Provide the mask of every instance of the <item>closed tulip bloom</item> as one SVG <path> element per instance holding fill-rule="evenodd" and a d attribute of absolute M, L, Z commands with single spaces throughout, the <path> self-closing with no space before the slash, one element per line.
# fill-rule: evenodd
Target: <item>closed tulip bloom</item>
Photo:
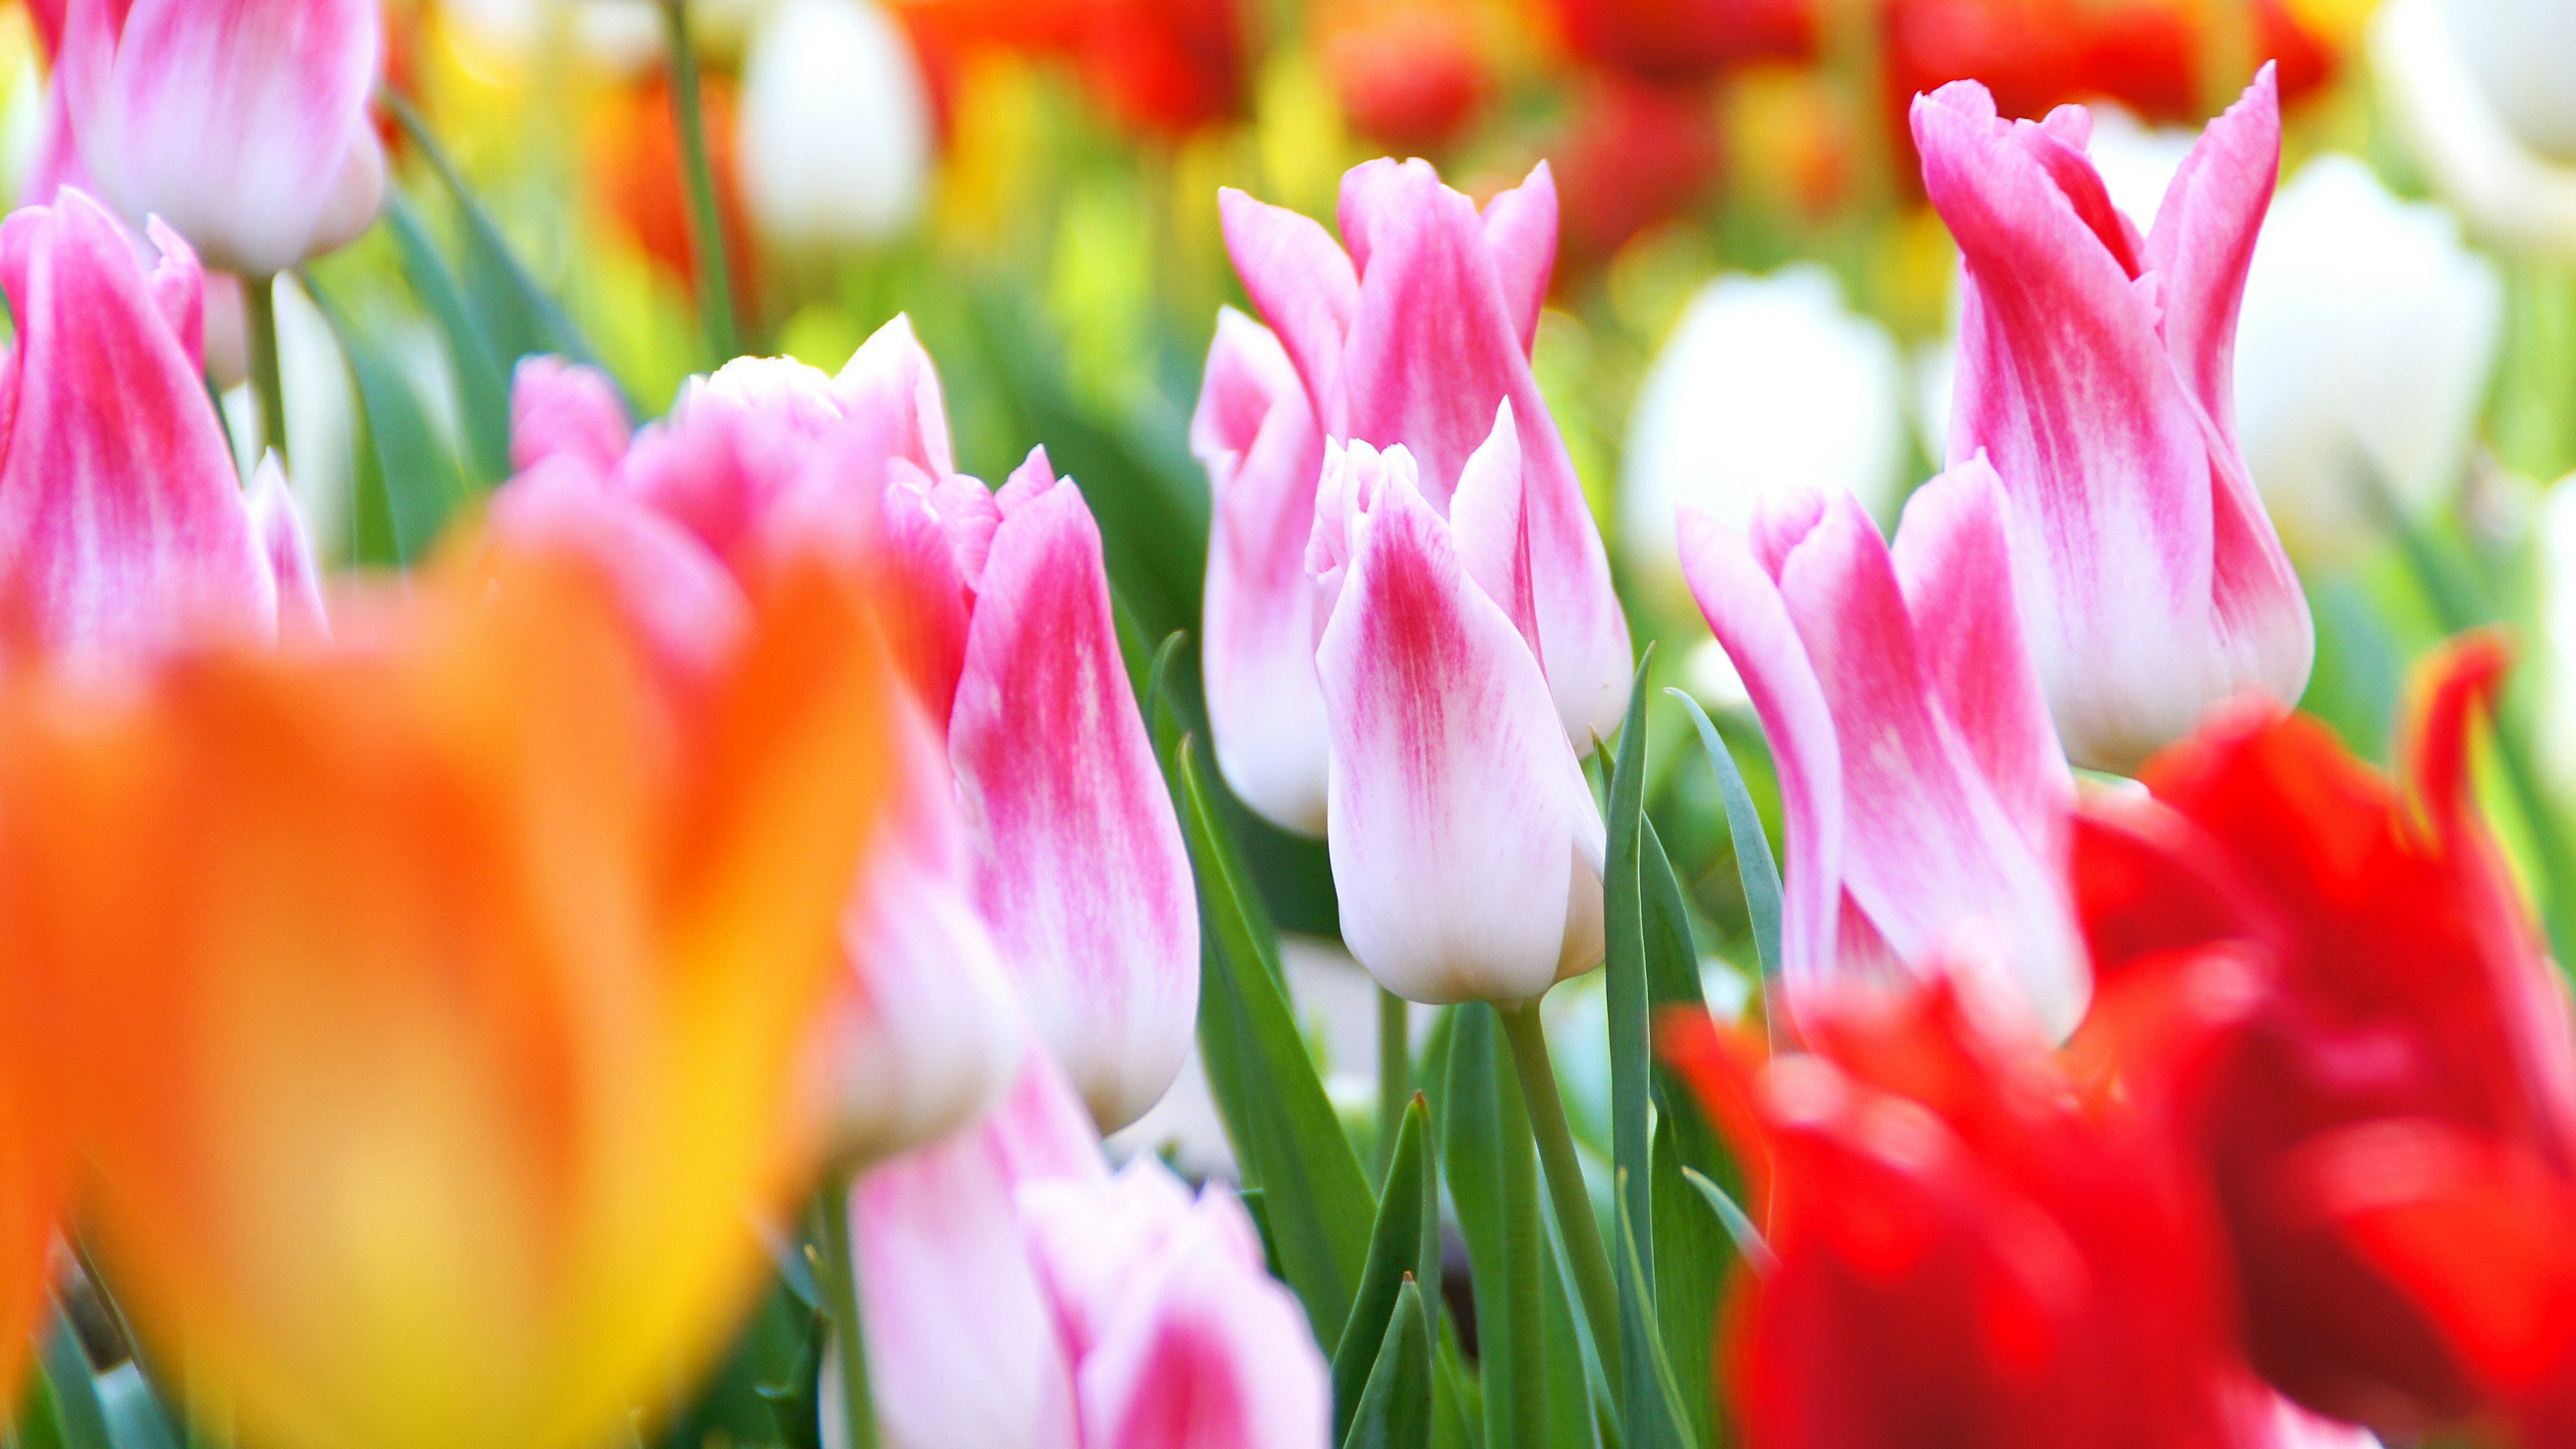
<path fill-rule="evenodd" d="M 385 185 L 385 157 L 367 111 L 383 58 L 382 14 L 372 0 L 70 0 L 62 32 L 60 83 L 86 167 L 129 220 L 161 216 L 218 268 L 253 276 L 274 274 L 352 240 L 373 222 Z"/>
<path fill-rule="evenodd" d="M 596 1445 L 695 1373 L 758 1285 L 763 1259 L 752 1224 L 802 1187 L 812 1143 L 800 1108 L 839 917 L 884 811 L 891 676 L 858 589 L 811 567 L 763 581 L 746 632 L 701 696 L 667 691 L 603 578 L 559 555 L 502 555 L 487 568 L 458 565 L 356 614 L 346 647 L 190 643 L 101 687 L 90 670 L 14 672 L 0 711 L 0 880 L 7 956 L 50 979 L 85 1057 L 79 1093 L 92 1218 L 116 1291 L 153 1352 L 186 1360 L 251 1439 L 292 1449 L 482 1443 Z"/>
<path fill-rule="evenodd" d="M 1686 510 L 1681 521 L 1682 563 L 1709 623 L 1743 678 L 1778 763 L 1787 825 L 1782 969 L 1795 1006 L 1858 979 L 1962 969 L 1974 1005 L 2062 1039 L 2083 1016 L 2091 983 L 2063 879 L 2074 785 L 2044 705 L 2014 605 L 2000 485 L 1978 459 L 1925 486 L 1908 505 L 1893 551 L 1850 496 L 1784 492 L 1766 504 L 1747 533 Z"/>
<path fill-rule="evenodd" d="M 1511 406 L 1503 404 L 1486 444 L 1469 459 L 1445 513 L 1428 499 L 1407 450 L 1336 445 L 1325 467 L 1309 559 L 1323 623 L 1315 654 L 1329 737 L 1328 840 L 1344 939 L 1353 954 L 1386 989 L 1419 1002 L 1524 1001 L 1601 961 L 1604 823 L 1555 708 L 1526 549 L 1534 513 Z"/>
<path fill-rule="evenodd" d="M 2038 672 L 2070 759 L 2088 767 L 2126 771 L 2189 730 L 2210 706 L 2251 689 L 2287 707 L 2303 693 L 2314 655 L 2314 629 L 2297 578 L 2259 501 L 2235 436 L 2232 361 L 2238 304 L 2279 161 L 2278 103 L 2268 67 L 2236 105 L 2210 125 L 2143 236 L 2112 204 L 2084 150 L 2090 123 L 2080 108 L 2059 108 L 2043 123 L 2001 121 L 1983 87 L 1962 81 L 1916 101 L 1912 119 L 1929 195 L 1959 241 L 1965 265 L 1961 346 L 1948 448 L 1953 464 L 1986 453 L 2003 483 L 2019 601 Z"/>
<path fill-rule="evenodd" d="M 883 241 L 912 223 L 928 197 L 935 120 L 919 63 L 900 25 L 872 0 L 796 0 L 762 22 L 745 59 L 739 113 L 739 163 L 745 201 L 755 226 L 772 242 L 790 246 L 847 246 Z"/>
<path fill-rule="evenodd" d="M 2154 802 L 2096 801 L 2078 828 L 2075 869 L 2085 929 L 2106 984 L 2179 953 L 2221 948 L 2251 953 L 2267 965 L 2249 1011 L 2204 1068 L 2196 1136 L 2233 1238 L 2253 1361 L 2275 1385 L 2312 1408 L 2410 1437 L 2477 1412 L 2483 1402 L 2472 1351 L 2357 1256 L 2319 1204 L 2315 1144 L 2342 1130 L 2403 1119 L 2501 1145 L 2567 1186 L 2576 1184 L 2576 1035 L 2565 988 L 2473 807 L 2467 755 L 2474 712 L 2493 696 L 2503 657 L 2492 639 L 2471 639 L 2428 665 L 2429 695 L 2412 731 L 2404 791 L 2351 757 L 2315 722 L 2236 710 L 2157 760 L 2144 776 Z M 2391 1156 L 2392 1190 L 2406 1164 L 2436 1160 Z"/>
<path fill-rule="evenodd" d="M 283 574 L 292 611 L 312 607 L 310 558 L 278 533 L 292 500 L 270 496 L 257 532 L 231 453 L 203 380 L 204 278 L 187 244 L 164 226 L 150 228 L 159 258 L 147 269 L 117 221 L 83 193 L 67 189 L 53 206 L 21 209 L 0 226 L 0 279 L 17 322 L 17 339 L 0 364 L 11 406 L 0 420 L 0 601 L 11 623 L 48 647 L 153 645 L 198 627 L 221 626 L 264 638 L 276 630 Z"/>
<path fill-rule="evenodd" d="M 851 1204 L 875 1407 L 891 1449 L 934 1449 L 968 1443 L 992 1449 L 1318 1449 L 1329 1442 L 1331 1409 L 1327 1370 L 1299 1302 L 1267 1273 L 1259 1237 L 1243 1207 L 1221 1186 L 1194 1194 L 1150 1154 L 1112 1175 L 1079 1104 L 1039 1058 L 1000 1106 L 974 1129 L 879 1167 L 858 1184 Z M 842 1414 L 825 1413 L 824 1442 L 838 1449 Z M 836 1397 L 841 1384 L 827 1367 L 825 1396 Z"/>
<path fill-rule="evenodd" d="M 1755 1204 L 1773 1262 L 1740 1280 L 1725 1372 L 1748 1441 L 1774 1449 L 2046 1449 L 2079 1444 L 2116 1449 L 2190 1449 L 2265 1441 L 2236 1436 L 2248 1389 L 2228 1321 L 2219 1245 L 2157 1116 L 2116 1096 L 2082 1093 L 2059 1062 L 2029 1038 L 1985 1033 L 1945 983 L 1874 996 L 1853 993 L 1801 1020 L 1810 1050 L 1762 1062 L 1754 1047 L 1720 1038 L 1704 1018 L 1667 1029 L 1667 1048 L 1756 1173 Z"/>
<path fill-rule="evenodd" d="M 1323 694 L 1315 672 L 1316 593 L 1304 565 L 1327 443 L 1295 369 L 1274 333 L 1229 308 L 1221 312 L 1192 429 L 1192 447 L 1208 471 L 1214 497 L 1203 611 L 1203 667 L 1214 752 L 1228 784 L 1246 804 L 1281 827 L 1318 836 L 1325 830 L 1327 776 Z"/>
<path fill-rule="evenodd" d="M 1557 250 L 1557 201 L 1553 178 L 1542 163 L 1521 187 L 1497 195 L 1481 212 L 1425 163 L 1380 160 L 1356 168 L 1344 177 L 1339 214 L 1342 244 L 1306 217 L 1229 190 L 1220 196 L 1227 245 L 1248 293 L 1290 357 L 1326 437 L 1407 450 L 1416 463 L 1420 495 L 1437 513 L 1448 510 L 1470 456 L 1487 442 L 1499 404 L 1510 403 L 1522 470 L 1534 647 L 1542 655 L 1564 730 L 1580 751 L 1614 734 L 1626 710 L 1633 661 L 1626 622 L 1611 584 L 1607 558 L 1564 445 L 1528 363 Z"/>
<path fill-rule="evenodd" d="M 2436 191 L 2459 210 L 2482 241 L 2543 260 L 2576 257 L 2576 113 L 2566 99 L 2562 60 L 2575 19 L 2555 0 L 2448 3 L 2444 0 L 2393 0 L 2377 10 L 2369 36 L 2374 72 L 2400 134 L 2409 142 Z"/>

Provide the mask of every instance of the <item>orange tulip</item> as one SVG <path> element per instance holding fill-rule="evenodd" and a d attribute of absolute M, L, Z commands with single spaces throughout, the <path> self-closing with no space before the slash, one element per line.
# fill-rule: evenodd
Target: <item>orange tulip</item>
<path fill-rule="evenodd" d="M 155 1353 L 205 1371 L 248 1442 L 283 1449 L 597 1445 L 687 1381 L 758 1284 L 754 1218 L 800 1188 L 811 1150 L 809 1029 L 838 960 L 837 926 L 886 799 L 888 674 L 863 602 L 818 571 L 780 579 L 713 680 L 676 688 L 601 580 L 559 559 L 520 557 L 438 570 L 407 595 L 339 613 L 340 643 L 269 652 L 204 642 L 107 682 L 38 665 L 0 687 L 0 953 L 50 985 L 78 1060 L 90 1214 L 115 1288 Z"/>

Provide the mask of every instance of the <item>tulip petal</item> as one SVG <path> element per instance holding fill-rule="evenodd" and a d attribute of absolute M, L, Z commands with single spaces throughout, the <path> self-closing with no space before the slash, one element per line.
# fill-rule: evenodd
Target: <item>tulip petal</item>
<path fill-rule="evenodd" d="M 602 372 L 552 356 L 538 355 L 520 360 L 513 377 L 511 457 L 514 468 L 525 472 L 552 458 L 567 458 L 606 476 L 614 472 L 627 450 L 632 432 L 624 405 L 612 383 Z"/>
<path fill-rule="evenodd" d="M 1274 329 L 1305 380 L 1316 415 L 1328 434 L 1339 437 L 1351 431 L 1344 370 L 1345 345 L 1360 304 L 1358 277 L 1349 258 L 1318 223 L 1291 210 L 1263 203 L 1230 187 L 1220 192 L 1220 214 L 1229 254 L 1260 317 Z"/>
<path fill-rule="evenodd" d="M 1890 554 L 1867 515 L 1848 497 L 1832 500 L 1818 526 L 1789 556 L 1779 586 L 1844 742 L 1845 886 L 1906 965 L 1919 971 L 1949 961 L 1968 971 L 1987 1006 L 2025 1013 L 2059 1039 L 2072 1031 L 2089 994 L 2089 975 L 2065 899 L 2061 864 L 2039 857 L 1980 773 L 1956 727 L 1935 707 L 1930 683 Z"/>
<path fill-rule="evenodd" d="M 1491 436 L 1467 461 L 1450 508 L 1451 532 L 1463 567 L 1476 584 L 1510 619 L 1543 669 L 1548 665 L 1539 625 L 1530 551 L 1531 526 L 1520 447 L 1509 401 L 1502 403 Z"/>
<path fill-rule="evenodd" d="M 253 529 L 274 580 L 278 631 L 284 641 L 319 642 L 329 639 L 329 626 L 321 594 L 319 570 L 306 526 L 277 455 L 273 451 L 264 458 L 253 483 L 248 505 Z"/>
<path fill-rule="evenodd" d="M 1935 697 L 2026 842 L 2043 861 L 2057 859 L 2065 847 L 2067 817 L 2074 804 L 2074 784 L 2031 661 L 2014 598 L 2000 483 L 1981 456 L 1924 485 L 1909 499 L 1893 547 L 1894 563 Z"/>
<path fill-rule="evenodd" d="M 1356 957 L 1390 990 L 1418 1001 L 1521 1000 L 1536 996 L 1558 979 L 1570 924 L 1569 874 L 1585 787 L 1536 661 L 1506 615 L 1469 578 L 1447 528 L 1411 484 L 1409 462 L 1399 450 L 1354 504 L 1350 562 L 1316 655 L 1332 736 L 1328 835 L 1345 939 Z"/>
<path fill-rule="evenodd" d="M 45 642 L 123 644 L 153 641 L 201 615 L 264 631 L 271 626 L 274 584 L 253 535 L 235 467 L 195 362 L 163 314 L 163 302 L 197 273 L 195 260 L 175 238 L 154 279 L 147 280 L 117 222 L 82 193 L 67 190 L 56 207 L 22 209 L 0 227 L 0 273 L 20 330 L 7 360 L 6 451 L 0 453 L 0 580 Z"/>
<path fill-rule="evenodd" d="M 1192 429 L 1192 448 L 1208 471 L 1215 502 L 1203 610 L 1203 667 L 1210 727 L 1218 764 L 1238 797 L 1275 824 L 1311 835 L 1324 829 L 1326 760 L 1323 700 L 1313 664 L 1316 592 L 1305 566 L 1325 443 L 1295 369 L 1274 334 L 1230 308 L 1221 312 Z"/>
<path fill-rule="evenodd" d="M 950 753 L 979 862 L 979 901 L 1019 981 L 1033 1024 L 1106 1130 L 1123 1125 L 1151 1107 L 1174 1078 L 1193 1038 L 1199 971 L 1195 885 L 1175 817 L 1119 653 L 1098 529 L 1077 488 L 1045 478 L 1042 455 L 1000 495 L 1003 516 L 983 571 L 950 726 Z"/>
<path fill-rule="evenodd" d="M 1482 214 L 1483 228 L 1525 356 L 1533 349 L 1556 257 L 1559 213 L 1558 196 L 1550 167 L 1542 159 L 1521 186 L 1497 194 L 1486 206 Z"/>
<path fill-rule="evenodd" d="M 1677 522 L 1681 565 L 1698 605 L 1741 676 L 1757 713 L 1780 780 L 1785 829 L 1782 971 L 1794 990 L 1825 983 L 1835 972 L 1842 894 L 1843 775 L 1836 726 L 1808 653 L 1758 545 L 1695 509 L 1683 509 Z"/>
<path fill-rule="evenodd" d="M 2163 278 L 2166 347 L 2194 397 L 2227 437 L 2234 436 L 2234 342 L 2240 305 L 2256 242 L 2273 195 L 2280 164 L 2280 117 L 2275 64 L 2267 62 L 2240 99 L 2210 124 L 2169 183 L 2147 243 L 2146 263 Z"/>
<path fill-rule="evenodd" d="M 879 411 L 892 421 L 893 455 L 907 459 L 933 478 L 945 478 L 956 472 L 942 388 L 933 361 L 919 342 L 907 314 L 899 314 L 876 331 L 846 364 L 834 385 L 849 412 Z"/>

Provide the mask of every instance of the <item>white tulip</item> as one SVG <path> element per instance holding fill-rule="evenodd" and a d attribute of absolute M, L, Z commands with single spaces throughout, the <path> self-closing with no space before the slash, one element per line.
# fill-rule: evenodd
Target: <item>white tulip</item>
<path fill-rule="evenodd" d="M 2395 119 L 2426 167 L 2436 188 L 2461 211 L 2479 238 L 2518 252 L 2562 259 L 2576 258 L 2576 93 L 2576 79 L 2571 79 L 2571 5 L 2565 0 L 2390 0 L 2375 17 L 2369 37 L 2373 66 Z M 2503 13 L 2463 25 L 2463 15 L 2482 6 Z"/>
<path fill-rule="evenodd" d="M 2443 499 L 2464 468 L 2501 336 L 2505 296 L 2495 265 L 2463 245 L 2454 219 L 2434 206 L 2399 201 L 2355 158 L 2328 153 L 2311 161 L 2279 195 L 2255 250 L 2238 332 L 2235 387 L 2240 439 L 2259 490 L 2293 553 L 2313 562 L 2350 554 L 2374 534 L 2378 508 L 2359 469 L 2369 468 L 2405 515 L 2427 513 Z"/>
<path fill-rule="evenodd" d="M 1680 589 L 1674 511 L 1683 504 L 1699 508 L 1734 527 L 1747 525 L 1761 496 L 1782 487 L 1849 491 L 1876 515 L 1890 511 L 1906 446 L 1902 371 L 1895 343 L 1879 325 L 1846 309 L 1831 273 L 1804 263 L 1766 277 L 1727 275 L 1709 284 L 1693 300 L 1644 379 L 1629 428 L 1619 508 L 1623 551 L 1640 573 Z"/>
<path fill-rule="evenodd" d="M 933 121 L 927 89 L 911 45 L 895 19 L 871 0 L 792 0 L 758 29 L 746 60 L 740 116 L 739 151 L 746 203 L 755 222 L 768 239 L 789 246 L 831 246 L 878 241 L 901 231 L 916 217 L 926 196 L 932 164 Z"/>

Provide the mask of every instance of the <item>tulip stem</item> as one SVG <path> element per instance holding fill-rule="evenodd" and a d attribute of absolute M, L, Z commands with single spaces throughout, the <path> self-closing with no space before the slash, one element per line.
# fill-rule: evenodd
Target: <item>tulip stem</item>
<path fill-rule="evenodd" d="M 688 0 L 661 0 L 670 50 L 672 102 L 681 141 L 689 204 L 689 229 L 703 327 L 708 345 L 719 360 L 730 360 L 737 352 L 736 317 L 727 247 L 707 140 L 699 71 L 693 44 Z"/>
<path fill-rule="evenodd" d="M 275 452 L 283 464 L 288 461 L 285 400 L 283 389 L 275 301 L 277 279 L 274 275 L 241 277 L 245 302 L 247 342 L 252 384 L 259 403 L 262 448 Z"/>
<path fill-rule="evenodd" d="M 1529 1119 L 1575 1283 L 1606 1381 L 1621 1383 L 1616 1290 L 1608 1255 L 1578 1158 L 1544 1032 L 1539 1000 L 1535 999 L 1496 1008 L 1520 1079 Z"/>
<path fill-rule="evenodd" d="M 843 1389 L 844 1449 L 877 1449 L 877 1432 L 859 1302 L 857 1270 L 851 1227 L 851 1209 L 855 1172 L 836 1167 L 826 1174 L 817 1213 L 822 1241 L 824 1309 L 834 1324 L 833 1340 Z"/>
<path fill-rule="evenodd" d="M 1392 1161 L 1403 1118 L 1413 1093 L 1410 1053 L 1409 1003 L 1381 986 L 1378 990 L 1378 1067 L 1379 1091 L 1375 1163 L 1381 1185 Z"/>

